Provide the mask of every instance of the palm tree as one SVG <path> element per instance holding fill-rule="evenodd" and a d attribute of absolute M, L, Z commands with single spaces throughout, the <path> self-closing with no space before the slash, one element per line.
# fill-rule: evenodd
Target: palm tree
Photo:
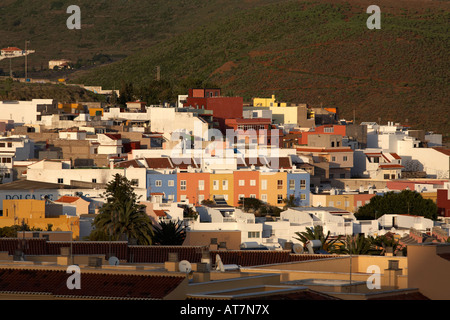
<path fill-rule="evenodd" d="M 313 228 L 308 228 L 303 232 L 294 232 L 298 237 L 294 239 L 301 241 L 305 247 L 310 240 L 321 240 L 321 246 L 319 250 L 323 250 L 329 252 L 334 252 L 335 243 L 341 238 L 329 240 L 330 235 L 330 231 L 328 231 L 327 235 L 324 234 L 322 226 L 316 226 Z"/>
<path fill-rule="evenodd" d="M 154 226 L 153 239 L 153 244 L 166 245 L 182 245 L 186 237 L 186 230 L 181 221 L 175 222 L 171 220 L 167 222 L 161 221 L 158 226 Z"/>
<path fill-rule="evenodd" d="M 148 245 L 152 244 L 152 236 L 153 230 L 151 221 L 147 214 L 142 210 L 144 206 L 136 204 L 131 198 L 128 201 L 122 202 L 117 201 L 104 204 L 99 213 L 94 220 L 95 231 L 91 235 L 91 240 L 106 240 L 105 238 L 112 240 L 118 241 L 124 236 L 128 239 L 135 238 L 138 244 L 143 245 Z"/>
<path fill-rule="evenodd" d="M 353 236 L 349 235 L 345 237 L 346 238 L 342 241 L 344 246 L 340 249 L 340 253 L 347 254 L 361 255 L 368 254 L 374 247 L 372 242 L 370 238 L 367 238 L 363 235 L 359 235 L 359 234 Z"/>

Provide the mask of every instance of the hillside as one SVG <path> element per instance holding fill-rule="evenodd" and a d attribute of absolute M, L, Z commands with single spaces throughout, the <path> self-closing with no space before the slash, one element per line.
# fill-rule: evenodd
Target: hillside
<path fill-rule="evenodd" d="M 449 136 L 449 77 L 450 63 L 448 57 L 450 39 L 448 29 L 450 16 L 449 3 L 436 1 L 378 1 L 382 11 L 382 30 L 368 30 L 366 26 L 368 1 L 299 1 L 285 1 L 281 4 L 269 5 L 225 16 L 217 22 L 171 38 L 109 66 L 99 68 L 72 80 L 77 82 L 110 86 L 119 78 L 138 86 L 146 86 L 154 80 L 156 66 L 161 66 L 162 79 L 176 83 L 186 78 L 199 78 L 223 87 L 225 93 L 242 96 L 248 101 L 253 97 L 275 94 L 279 100 L 293 102 L 338 107 L 342 118 L 352 119 L 354 109 L 357 121 L 393 121 L 435 131 Z"/>
<path fill-rule="evenodd" d="M 104 101 L 104 97 L 76 86 L 68 86 L 61 84 L 26 84 L 15 81 L 14 82 L 9 79 L 4 80 L 0 80 L 0 100 L 18 100 L 47 99 L 55 99 L 59 102 L 65 103 L 78 102 L 89 102 Z"/>
<path fill-rule="evenodd" d="M 247 102 L 256 96 L 267 96 L 274 94 L 283 101 L 338 107 L 342 118 L 352 119 L 354 110 L 358 121 L 394 121 L 442 133 L 449 138 L 449 40 L 450 2 L 434 0 L 377 0 L 382 12 L 382 30 L 368 30 L 366 8 L 374 2 L 367 0 L 319 0 L 299 1 L 277 0 L 191 0 L 152 1 L 122 0 L 76 1 L 82 11 L 82 29 L 76 31 L 65 28 L 67 16 L 65 10 L 72 2 L 68 0 L 2 0 L 0 4 L 0 46 L 23 46 L 24 40 L 31 40 L 30 47 L 37 52 L 29 57 L 30 72 L 33 77 L 52 77 L 52 73 L 38 71 L 46 68 L 49 59 L 67 58 L 80 63 L 80 70 L 68 75 L 72 82 L 120 88 L 123 82 L 132 82 L 140 98 L 162 99 L 158 93 L 164 92 L 164 98 L 173 99 L 192 84 L 212 84 L 222 87 L 226 94 L 243 96 Z M 13 59 L 13 70 L 17 73 L 23 72 L 23 59 Z M 156 66 L 161 66 L 162 83 L 154 83 Z M 0 69 L 9 70 L 8 62 L 0 61 Z"/>
<path fill-rule="evenodd" d="M 37 51 L 29 57 L 29 69 L 38 71 L 48 69 L 48 61 L 52 59 L 69 59 L 84 66 L 97 65 L 118 60 L 145 48 L 150 48 L 154 45 L 173 36 L 191 31 L 201 25 L 210 24 L 220 17 L 259 6 L 279 2 L 283 0 L 254 0 L 250 1 L 234 0 L 172 0 L 168 1 L 162 0 L 143 1 L 139 0 L 79 0 L 75 2 L 70 0 L 0 0 L 0 48 L 12 46 L 24 49 L 26 39 L 30 41 L 29 48 Z M 79 5 L 81 12 L 81 30 L 68 30 L 66 22 L 70 15 L 66 13 L 67 8 L 74 4 Z M 24 72 L 24 59 L 13 59 L 13 70 L 18 76 Z M 0 68 L 5 73 L 9 73 L 9 61 L 0 61 Z"/>

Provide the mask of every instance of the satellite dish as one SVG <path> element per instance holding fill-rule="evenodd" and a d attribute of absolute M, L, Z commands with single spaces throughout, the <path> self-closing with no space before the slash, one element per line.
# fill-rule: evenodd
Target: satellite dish
<path fill-rule="evenodd" d="M 189 273 L 192 271 L 192 267 L 188 260 L 183 260 L 179 262 L 179 270 L 180 272 Z"/>
<path fill-rule="evenodd" d="M 109 265 L 114 266 L 120 265 L 119 264 L 119 259 L 117 257 L 113 256 L 111 256 L 108 261 L 109 263 Z"/>
<path fill-rule="evenodd" d="M 292 250 L 293 248 L 293 252 L 297 254 L 303 254 L 304 250 L 303 246 L 302 245 L 297 243 L 298 244 L 294 244 Z"/>
<path fill-rule="evenodd" d="M 216 256 L 216 270 L 223 272 L 225 271 L 224 265 L 219 255 L 217 253 Z"/>

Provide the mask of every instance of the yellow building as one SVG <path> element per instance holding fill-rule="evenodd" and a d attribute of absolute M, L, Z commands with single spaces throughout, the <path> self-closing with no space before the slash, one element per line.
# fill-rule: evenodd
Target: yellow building
<path fill-rule="evenodd" d="M 284 201 L 287 197 L 287 172 L 260 172 L 260 200 L 269 204 L 280 207 L 285 205 Z"/>
<path fill-rule="evenodd" d="M 234 177 L 233 173 L 216 173 L 214 174 L 210 174 L 210 191 L 211 199 L 214 199 L 214 196 L 222 196 L 228 204 L 234 204 Z"/>
<path fill-rule="evenodd" d="M 80 113 L 84 112 L 84 107 L 82 104 L 76 103 L 59 103 L 58 105 L 58 109 L 62 110 L 63 112 L 68 114 L 71 113 Z"/>
<path fill-rule="evenodd" d="M 89 114 L 91 117 L 98 116 L 103 116 L 103 112 L 104 112 L 103 108 L 89 108 Z"/>
<path fill-rule="evenodd" d="M 51 225 L 53 231 L 72 231 L 74 240 L 79 238 L 80 229 L 79 226 L 79 216 L 72 216 L 62 215 L 62 205 L 54 204 L 46 204 L 46 200 L 22 199 L 16 199 L 12 200 L 3 200 L 3 214 L 0 218 L 0 228 L 2 227 L 25 224 L 32 228 L 39 228 L 46 231 L 49 225 Z"/>
<path fill-rule="evenodd" d="M 273 96 L 270 98 L 254 98 L 253 101 L 253 106 L 256 107 L 286 107 L 287 105 L 287 103 L 283 103 L 277 102 L 276 98 L 275 100 L 275 95 L 271 95 Z"/>

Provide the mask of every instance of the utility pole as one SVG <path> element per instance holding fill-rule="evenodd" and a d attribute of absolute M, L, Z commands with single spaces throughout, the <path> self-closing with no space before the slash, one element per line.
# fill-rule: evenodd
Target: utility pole
<path fill-rule="evenodd" d="M 25 82 L 26 82 L 28 78 L 27 73 L 27 55 L 28 57 L 27 50 L 27 45 L 29 42 L 27 39 L 25 42 Z"/>

